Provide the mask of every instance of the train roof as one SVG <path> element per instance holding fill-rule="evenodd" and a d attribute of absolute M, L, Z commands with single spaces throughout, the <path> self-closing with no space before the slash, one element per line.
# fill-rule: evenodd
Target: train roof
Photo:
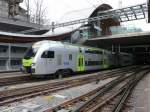
<path fill-rule="evenodd" d="M 37 42 L 32 45 L 33 49 L 34 48 L 38 47 L 44 44 L 47 44 L 51 45 L 49 44 L 54 45 L 60 46 L 58 45 L 63 46 L 61 45 L 70 46 L 81 47 L 86 48 L 92 50 L 102 50 L 104 49 L 94 47 L 86 46 L 78 44 L 73 44 L 65 42 L 57 41 L 46 40 L 42 40 L 42 41 Z"/>

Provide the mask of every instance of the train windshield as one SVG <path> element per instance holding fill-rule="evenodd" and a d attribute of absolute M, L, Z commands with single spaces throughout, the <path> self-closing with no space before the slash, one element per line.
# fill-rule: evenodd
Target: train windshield
<path fill-rule="evenodd" d="M 26 59 L 30 59 L 30 58 L 35 56 L 36 52 L 35 49 L 33 49 L 32 47 L 28 49 L 24 57 Z"/>

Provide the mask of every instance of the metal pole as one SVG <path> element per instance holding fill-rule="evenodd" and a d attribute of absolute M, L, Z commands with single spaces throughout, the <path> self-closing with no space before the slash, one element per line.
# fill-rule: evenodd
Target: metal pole
<path fill-rule="evenodd" d="M 11 66 L 10 68 L 11 64 L 11 46 L 9 42 L 8 47 L 8 57 L 7 66 L 7 70 L 10 70 Z"/>
<path fill-rule="evenodd" d="M 118 52 L 119 54 L 121 50 L 120 47 L 120 43 L 118 46 Z"/>
<path fill-rule="evenodd" d="M 51 26 L 52 32 L 54 32 L 55 26 L 55 22 L 52 22 L 51 24 L 52 28 Z"/>
<path fill-rule="evenodd" d="M 114 45 L 112 43 L 112 49 L 111 51 L 113 54 L 114 50 Z"/>
<path fill-rule="evenodd" d="M 29 10 L 29 0 L 27 2 L 27 17 L 28 21 L 30 21 Z"/>

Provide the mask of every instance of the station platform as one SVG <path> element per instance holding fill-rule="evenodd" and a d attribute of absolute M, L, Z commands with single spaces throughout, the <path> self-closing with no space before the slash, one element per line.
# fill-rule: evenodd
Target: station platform
<path fill-rule="evenodd" d="M 150 112 L 150 73 L 144 77 L 138 84 L 135 88 L 135 91 L 134 89 L 132 96 L 131 94 L 132 99 L 131 97 L 131 101 L 133 104 L 133 112 Z"/>

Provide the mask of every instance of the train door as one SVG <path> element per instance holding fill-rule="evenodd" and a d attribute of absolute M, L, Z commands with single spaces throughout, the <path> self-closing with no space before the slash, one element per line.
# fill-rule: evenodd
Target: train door
<path fill-rule="evenodd" d="M 42 67 L 44 72 L 42 73 L 48 74 L 53 73 L 54 67 L 54 63 L 55 65 L 54 60 L 54 51 L 44 51 L 41 57 L 42 57 L 42 59 L 43 65 L 41 65 L 41 69 Z"/>
<path fill-rule="evenodd" d="M 46 57 L 47 53 L 48 52 L 44 51 L 41 56 L 41 58 L 42 59 L 38 60 L 38 68 L 36 68 L 37 70 L 35 71 L 38 71 L 38 74 L 46 74 L 46 70 L 47 62 L 47 55 Z"/>
<path fill-rule="evenodd" d="M 107 52 L 103 51 L 103 59 L 102 57 L 103 63 L 102 62 L 103 65 L 103 69 L 105 69 L 109 67 L 108 54 Z"/>
<path fill-rule="evenodd" d="M 80 54 L 79 54 L 77 60 L 77 71 L 80 72 L 85 70 L 85 62 L 84 55 Z"/>
<path fill-rule="evenodd" d="M 63 65 L 62 64 L 62 55 L 60 54 L 58 55 L 57 56 L 57 66 Z"/>

